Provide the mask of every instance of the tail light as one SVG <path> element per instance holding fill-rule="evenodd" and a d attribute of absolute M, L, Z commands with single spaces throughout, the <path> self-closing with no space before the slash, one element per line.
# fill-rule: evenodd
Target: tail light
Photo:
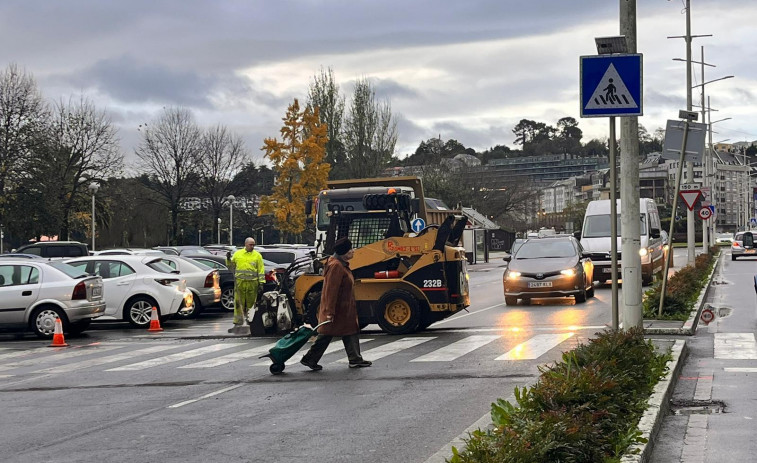
<path fill-rule="evenodd" d="M 732 244 L 732 246 L 737 248 L 740 247 L 739 243 L 736 241 L 735 240 Z"/>
<path fill-rule="evenodd" d="M 271 270 L 265 273 L 265 281 L 268 282 L 275 282 L 277 281 L 274 270 Z"/>
<path fill-rule="evenodd" d="M 213 271 L 209 273 L 206 277 L 204 284 L 204 287 L 209 288 L 218 286 L 218 284 L 219 278 L 217 270 L 213 270 Z"/>
<path fill-rule="evenodd" d="M 86 283 L 82 281 L 75 285 L 72 295 L 72 300 L 87 300 Z"/>

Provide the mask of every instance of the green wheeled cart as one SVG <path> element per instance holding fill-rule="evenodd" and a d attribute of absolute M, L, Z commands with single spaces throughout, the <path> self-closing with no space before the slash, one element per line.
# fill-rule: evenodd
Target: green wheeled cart
<path fill-rule="evenodd" d="M 268 370 L 275 376 L 283 372 L 285 368 L 285 362 L 297 353 L 311 337 L 317 334 L 317 328 L 331 321 L 327 320 L 313 327 L 307 324 L 302 325 L 296 330 L 289 333 L 277 341 L 275 345 L 270 349 L 268 354 L 262 356 L 259 358 L 270 358 L 272 362 Z"/>

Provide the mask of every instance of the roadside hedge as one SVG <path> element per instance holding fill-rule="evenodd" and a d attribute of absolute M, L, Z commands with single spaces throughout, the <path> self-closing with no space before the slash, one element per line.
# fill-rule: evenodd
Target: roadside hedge
<path fill-rule="evenodd" d="M 502 399 L 492 404 L 493 429 L 475 431 L 469 435 L 464 449 L 459 450 L 453 447 L 453 456 L 447 461 L 455 463 L 617 462 L 630 444 L 645 442 L 638 428 L 638 422 L 646 407 L 655 385 L 666 372 L 670 353 L 658 353 L 650 341 L 644 339 L 642 329 L 636 328 L 626 331 L 611 331 L 600 333 L 588 343 L 563 354 L 562 361 L 550 366 L 540 367 L 541 377 L 534 386 L 515 389 L 516 406 Z"/>
<path fill-rule="evenodd" d="M 717 247 L 711 247 L 709 254 L 701 254 L 696 257 L 694 266 L 689 265 L 676 272 L 667 282 L 666 294 L 663 306 L 662 316 L 658 316 L 659 304 L 662 282 L 658 281 L 652 288 L 645 292 L 643 304 L 643 319 L 679 320 L 684 321 L 688 319 L 702 289 L 707 285 L 709 275 L 716 261 L 719 252 Z"/>

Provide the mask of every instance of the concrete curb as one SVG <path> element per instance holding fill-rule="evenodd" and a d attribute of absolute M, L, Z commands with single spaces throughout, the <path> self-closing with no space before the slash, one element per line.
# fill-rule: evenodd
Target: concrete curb
<path fill-rule="evenodd" d="M 688 347 L 685 340 L 676 340 L 671 349 L 672 359 L 669 364 L 673 364 L 665 377 L 658 382 L 648 402 L 648 407 L 640 419 L 638 427 L 643 437 L 648 440 L 646 444 L 637 444 L 630 446 L 626 453 L 621 459 L 621 463 L 646 463 L 650 461 L 653 448 L 664 419 L 669 410 L 669 400 L 673 393 L 685 360 L 688 354 Z M 634 451 L 638 453 L 628 454 Z"/>
<path fill-rule="evenodd" d="M 701 313 L 705 305 L 706 298 L 712 285 L 712 277 L 720 265 L 724 253 L 720 252 L 712 269 L 708 277 L 708 282 L 700 292 L 699 296 L 693 307 L 697 309 L 692 311 L 689 317 L 680 328 L 666 328 L 645 326 L 652 323 L 656 320 L 643 320 L 644 330 L 644 335 L 685 335 L 690 336 L 695 333 Z"/>

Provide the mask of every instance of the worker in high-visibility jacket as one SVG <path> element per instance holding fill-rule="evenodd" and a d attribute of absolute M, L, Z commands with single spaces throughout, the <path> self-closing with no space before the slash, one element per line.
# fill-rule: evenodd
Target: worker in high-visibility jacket
<path fill-rule="evenodd" d="M 244 249 L 237 250 L 233 255 L 229 251 L 227 254 L 227 266 L 234 271 L 235 275 L 234 304 L 234 311 L 233 322 L 235 327 L 243 325 L 247 319 L 248 311 L 255 305 L 259 288 L 265 283 L 265 272 L 263 260 L 261 254 L 254 250 L 255 242 L 254 238 L 250 237 L 245 239 L 245 245 Z"/>

